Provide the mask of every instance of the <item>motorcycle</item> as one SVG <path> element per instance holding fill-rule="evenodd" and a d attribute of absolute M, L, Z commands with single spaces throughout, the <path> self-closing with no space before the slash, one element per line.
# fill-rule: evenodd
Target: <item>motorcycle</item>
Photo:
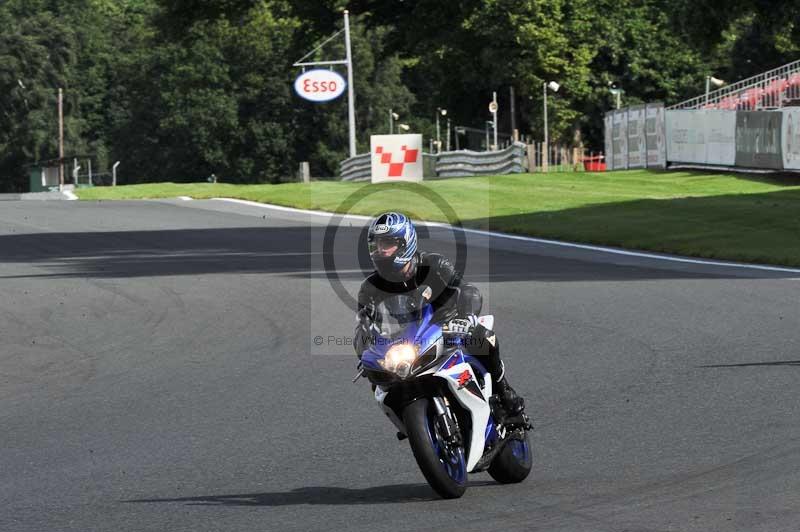
<path fill-rule="evenodd" d="M 404 294 L 391 296 L 380 303 L 373 312 L 371 343 L 362 355 L 354 382 L 363 376 L 369 379 L 374 387 L 374 396 L 385 414 L 397 428 L 398 440 L 408 439 L 415 459 L 428 483 L 442 498 L 459 498 L 466 490 L 468 473 L 487 471 L 499 483 L 519 483 L 529 475 L 532 465 L 532 455 L 526 431 L 532 428 L 526 415 L 508 416 L 499 400 L 492 392 L 492 377 L 477 359 L 466 352 L 464 335 L 448 335 L 435 318 L 435 313 L 425 296 L 430 296 L 430 289 L 420 289 L 421 296 Z M 479 317 L 479 322 L 489 329 L 493 327 L 493 315 Z"/>

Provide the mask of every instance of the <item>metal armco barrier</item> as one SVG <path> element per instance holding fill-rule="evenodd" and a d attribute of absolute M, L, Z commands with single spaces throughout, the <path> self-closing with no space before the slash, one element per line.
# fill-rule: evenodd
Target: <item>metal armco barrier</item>
<path fill-rule="evenodd" d="M 435 168 L 437 176 L 442 177 L 472 176 L 479 175 L 496 175 L 525 172 L 526 154 L 526 145 L 522 143 L 515 143 L 509 147 L 500 151 L 477 152 L 471 151 L 444 152 L 438 155 Z"/>
<path fill-rule="evenodd" d="M 437 155 L 429 154 L 423 154 L 423 160 L 426 178 L 508 174 L 526 172 L 526 145 L 522 143 L 515 143 L 510 147 L 500 151 L 477 152 L 465 150 L 453 152 L 444 152 Z M 340 176 L 343 181 L 365 181 L 371 178 L 371 160 L 369 154 L 363 154 L 340 162 Z"/>
<path fill-rule="evenodd" d="M 368 153 L 350 158 L 340 162 L 340 176 L 342 181 L 358 181 L 369 180 L 371 176 L 371 163 L 370 154 Z"/>

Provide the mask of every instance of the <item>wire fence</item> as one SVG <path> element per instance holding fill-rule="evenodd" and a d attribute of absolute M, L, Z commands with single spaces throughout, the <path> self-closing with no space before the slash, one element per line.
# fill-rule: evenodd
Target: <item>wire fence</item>
<path fill-rule="evenodd" d="M 527 145 L 528 172 L 601 172 L 606 170 L 605 156 L 604 152 L 590 150 L 583 147 L 557 144 L 546 145 L 542 142 L 535 142 Z"/>

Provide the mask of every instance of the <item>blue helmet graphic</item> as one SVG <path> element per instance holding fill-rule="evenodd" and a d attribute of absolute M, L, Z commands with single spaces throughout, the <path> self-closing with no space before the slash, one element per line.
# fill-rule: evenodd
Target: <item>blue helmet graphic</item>
<path fill-rule="evenodd" d="M 417 249 L 417 236 L 415 228 L 409 218 L 402 213 L 394 212 L 388 212 L 378 216 L 370 225 L 367 236 L 370 256 L 375 268 L 382 277 L 388 280 L 402 280 L 404 276 L 401 272 L 406 265 L 413 259 Z"/>

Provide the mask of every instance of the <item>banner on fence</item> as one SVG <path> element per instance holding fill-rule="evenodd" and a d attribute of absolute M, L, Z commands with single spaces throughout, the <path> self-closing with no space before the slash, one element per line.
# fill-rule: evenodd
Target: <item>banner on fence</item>
<path fill-rule="evenodd" d="M 627 123 L 627 110 L 621 110 L 614 113 L 612 119 L 612 164 L 614 170 L 622 170 L 628 168 Z"/>
<path fill-rule="evenodd" d="M 782 111 L 736 111 L 736 155 L 735 160 L 736 166 L 770 169 L 782 169 L 784 164 L 781 147 Z"/>
<path fill-rule="evenodd" d="M 711 165 L 732 166 L 736 164 L 736 144 L 735 140 L 736 118 L 736 112 L 725 110 L 706 110 L 700 112 L 704 113 L 704 117 L 706 145 L 706 162 Z"/>
<path fill-rule="evenodd" d="M 667 137 L 667 161 L 675 162 L 706 164 L 706 146 L 704 120 L 703 112 L 691 110 L 667 110 L 665 116 Z"/>
<path fill-rule="evenodd" d="M 646 141 L 644 132 L 645 118 L 645 105 L 637 105 L 628 108 L 627 120 L 628 140 L 628 168 L 644 168 L 646 165 Z"/>
<path fill-rule="evenodd" d="M 662 103 L 656 104 L 647 104 L 645 112 L 645 134 L 646 156 L 646 166 L 649 168 L 664 168 L 666 164 L 665 128 L 664 115 L 665 111 Z"/>
<path fill-rule="evenodd" d="M 670 110 L 666 112 L 667 134 L 667 160 L 674 162 L 728 166 L 736 165 L 736 112 L 721 110 Z"/>
<path fill-rule="evenodd" d="M 371 179 L 372 183 L 403 181 L 419 182 L 423 180 L 422 134 L 410 134 L 406 135 L 371 135 Z"/>
<path fill-rule="evenodd" d="M 782 148 L 783 168 L 793 170 L 800 170 L 800 108 L 795 107 L 782 109 Z"/>
<path fill-rule="evenodd" d="M 614 159 L 611 155 L 613 151 L 612 128 L 613 130 L 613 111 L 606 113 L 604 117 L 604 144 L 605 154 L 607 154 L 606 161 L 608 170 L 614 170 L 613 159 Z"/>

